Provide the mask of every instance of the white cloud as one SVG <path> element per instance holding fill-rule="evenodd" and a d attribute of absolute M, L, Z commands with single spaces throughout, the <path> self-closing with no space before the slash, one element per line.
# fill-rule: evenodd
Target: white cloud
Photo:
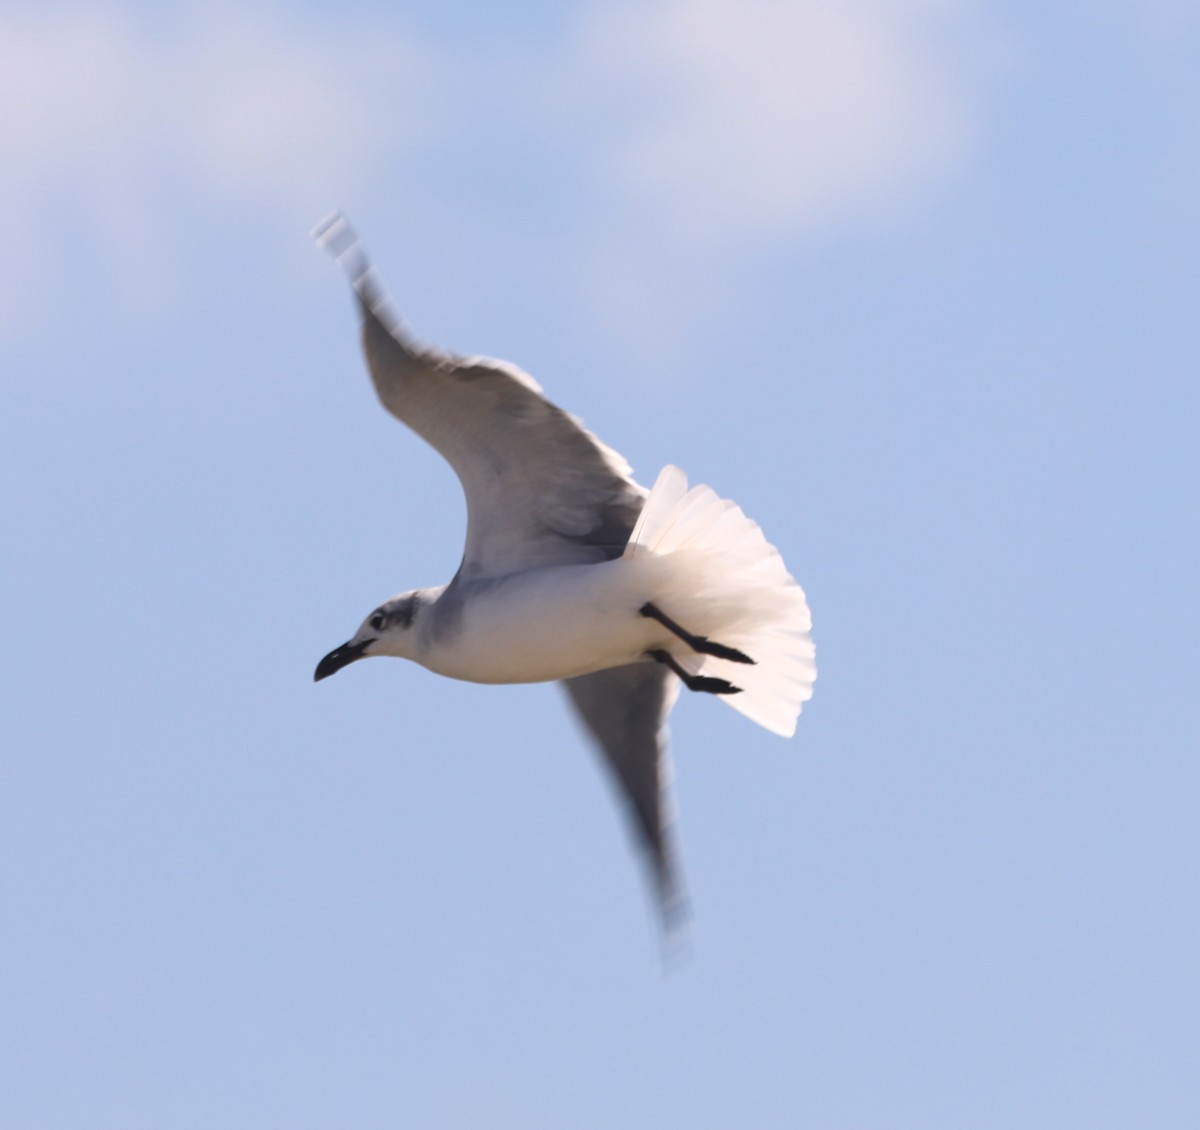
<path fill-rule="evenodd" d="M 663 220 L 694 240 L 801 230 L 850 214 L 889 206 L 896 197 L 937 177 L 961 152 L 971 134 L 976 75 L 954 35 L 964 5 L 947 0 L 663 0 L 607 10 L 600 18 L 593 68 L 606 74 L 609 88 L 631 99 L 626 134 L 614 142 L 620 170 L 630 188 L 656 207 Z"/>
<path fill-rule="evenodd" d="M 288 186 L 309 185 L 321 193 L 370 173 L 382 153 L 411 138 L 417 128 L 411 92 L 422 73 L 418 51 L 386 28 L 339 35 L 330 32 L 287 35 L 278 24 L 249 23 L 239 19 L 207 27 L 183 60 L 178 85 L 191 161 L 218 189 L 234 195 L 277 194 Z"/>
<path fill-rule="evenodd" d="M 4 290 L 28 291 L 29 275 L 52 268 L 45 250 L 64 217 L 83 226 L 109 256 L 118 274 L 153 274 L 159 235 L 174 223 L 165 214 L 214 199 L 233 206 L 265 203 L 301 225 L 320 217 L 340 191 L 362 179 L 386 151 L 413 129 L 406 92 L 420 72 L 418 55 L 389 28 L 375 28 L 370 35 L 312 30 L 280 20 L 267 22 L 218 6 L 195 13 L 165 30 L 157 30 L 114 7 L 45 7 L 0 12 L 0 204 L 15 221 Z"/>
<path fill-rule="evenodd" d="M 0 286 L 0 318 L 14 315 L 14 297 L 49 292 L 36 276 L 64 271 L 69 257 L 51 251 L 63 222 L 104 256 L 118 287 L 137 303 L 167 289 L 180 234 L 240 211 L 301 233 L 330 207 L 371 195 L 408 196 L 407 220 L 471 243 L 472 254 L 511 253 L 509 209 L 546 210 L 535 165 L 562 186 L 583 169 L 586 185 L 570 204 L 574 226 L 550 254 L 591 264 L 606 309 L 665 326 L 664 302 L 686 305 L 716 250 L 881 212 L 932 183 L 956 160 L 977 130 L 978 56 L 969 33 L 979 12 L 970 0 L 600 0 L 580 7 L 571 32 L 540 39 L 514 31 L 502 42 L 418 43 L 391 22 L 361 14 L 308 19 L 286 10 L 258 17 L 223 5 L 167 9 L 154 22 L 118 6 L 32 7 L 0 14 L 0 200 L 12 222 Z M 397 161 L 420 138 L 433 180 L 397 176 Z M 475 174 L 472 161 L 516 153 L 497 179 Z M 525 175 L 521 193 L 505 191 Z"/>

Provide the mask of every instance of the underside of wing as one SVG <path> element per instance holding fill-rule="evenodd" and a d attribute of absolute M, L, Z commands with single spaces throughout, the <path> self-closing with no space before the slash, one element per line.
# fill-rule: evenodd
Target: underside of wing
<path fill-rule="evenodd" d="M 601 671 L 566 680 L 563 684 L 576 710 L 600 750 L 629 809 L 638 839 L 649 855 L 665 926 L 675 928 L 686 919 L 686 893 L 676 853 L 670 797 L 671 769 L 667 751 L 665 721 L 681 686 L 666 668 L 653 663 L 640 663 Z"/>
<path fill-rule="evenodd" d="M 647 492 L 633 481 L 628 463 L 584 428 L 579 420 L 545 399 L 537 383 L 509 363 L 459 356 L 419 344 L 406 333 L 352 229 L 339 214 L 318 228 L 317 237 L 344 266 L 358 296 L 364 319 L 363 344 L 374 386 L 383 405 L 442 454 L 458 475 L 467 498 L 468 528 L 461 576 L 466 579 L 501 575 L 540 566 L 604 561 L 620 555 Z"/>

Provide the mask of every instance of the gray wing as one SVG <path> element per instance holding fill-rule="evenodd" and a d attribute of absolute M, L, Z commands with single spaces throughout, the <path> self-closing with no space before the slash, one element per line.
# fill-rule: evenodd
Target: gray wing
<path fill-rule="evenodd" d="M 631 469 L 623 458 L 587 431 L 577 419 L 546 400 L 538 384 L 514 365 L 480 358 L 465 358 L 419 344 L 406 334 L 354 233 L 344 218 L 337 214 L 319 228 L 316 236 L 343 264 L 359 298 L 364 318 L 363 343 L 375 389 L 384 406 L 443 455 L 459 476 L 466 498 L 469 521 L 461 575 L 463 579 L 502 575 L 539 566 L 603 561 L 619 555 L 648 492 L 631 478 Z"/>
<path fill-rule="evenodd" d="M 650 856 L 665 925 L 670 929 L 682 924 L 687 914 L 686 890 L 679 867 L 673 832 L 673 814 L 670 802 L 671 764 L 667 753 L 665 720 L 677 696 L 680 683 L 666 668 L 654 663 L 639 663 L 580 676 L 562 682 L 575 708 L 597 744 L 630 809 L 637 835 Z"/>

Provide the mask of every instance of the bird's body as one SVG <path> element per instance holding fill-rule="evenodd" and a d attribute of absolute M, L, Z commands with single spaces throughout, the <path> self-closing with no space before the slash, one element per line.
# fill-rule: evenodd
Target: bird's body
<path fill-rule="evenodd" d="M 433 672 L 456 679 L 482 683 L 522 683 L 556 681 L 638 661 L 651 647 L 662 646 L 669 633 L 637 612 L 649 597 L 639 597 L 648 579 L 636 563 L 619 559 L 588 566 L 557 566 L 526 571 L 495 579 L 448 586 L 428 608 L 428 629 L 417 631 L 418 647 L 410 657 Z"/>
<path fill-rule="evenodd" d="M 364 347 L 377 392 L 386 407 L 447 457 L 463 483 L 469 511 L 463 565 L 447 585 L 402 593 L 374 609 L 352 639 L 326 656 L 316 670 L 318 680 L 367 655 L 404 657 L 447 677 L 478 683 L 562 682 L 630 802 L 642 838 L 650 850 L 665 911 L 674 916 L 684 896 L 669 833 L 668 770 L 663 724 L 681 684 L 710 693 L 777 734 L 790 735 L 815 678 L 808 608 L 803 593 L 755 522 L 706 487 L 690 488 L 679 470 L 667 466 L 650 493 L 635 482 L 625 461 L 544 397 L 534 380 L 507 363 L 454 356 L 413 343 L 392 314 L 349 226 L 339 215 L 324 225 L 319 236 L 347 266 L 364 312 Z"/>

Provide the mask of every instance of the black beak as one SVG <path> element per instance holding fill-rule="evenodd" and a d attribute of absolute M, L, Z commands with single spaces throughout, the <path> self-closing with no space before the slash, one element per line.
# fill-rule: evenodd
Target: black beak
<path fill-rule="evenodd" d="M 348 642 L 336 648 L 328 654 L 318 663 L 314 675 L 314 681 L 319 681 L 335 673 L 349 664 L 363 657 L 365 650 L 369 644 L 375 642 L 373 638 L 357 643 Z"/>

